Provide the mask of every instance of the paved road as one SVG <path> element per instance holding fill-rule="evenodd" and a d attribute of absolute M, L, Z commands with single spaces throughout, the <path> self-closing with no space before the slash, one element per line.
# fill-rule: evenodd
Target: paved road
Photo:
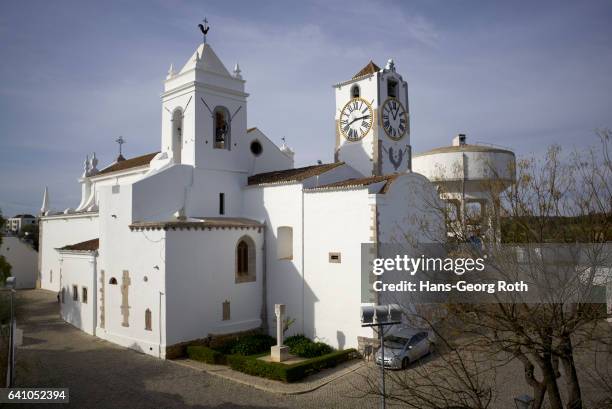
<path fill-rule="evenodd" d="M 354 386 L 361 384 L 359 375 L 352 374 L 335 381 L 313 392 L 304 395 L 286 396 L 269 393 L 191 369 L 125 349 L 83 333 L 60 319 L 55 294 L 44 290 L 19 291 L 18 324 L 24 331 L 24 345 L 18 350 L 17 387 L 70 387 L 70 405 L 60 407 L 89 408 L 127 408 L 131 409 L 150 408 L 241 409 L 273 408 L 354 409 L 376 407 L 378 401 L 372 398 L 360 399 Z M 49 404 L 29 405 L 21 407 L 50 409 Z M 21 405 L 10 405 L 16 408 Z"/>

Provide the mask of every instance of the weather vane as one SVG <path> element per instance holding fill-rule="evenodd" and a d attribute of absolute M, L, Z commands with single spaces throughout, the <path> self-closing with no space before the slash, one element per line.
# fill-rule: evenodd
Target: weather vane
<path fill-rule="evenodd" d="M 115 142 L 119 144 L 119 157 L 122 157 L 122 145 L 127 142 L 125 140 L 121 135 Z"/>
<path fill-rule="evenodd" d="M 206 43 L 206 36 L 210 28 L 208 24 L 208 22 L 206 18 L 204 18 L 203 23 L 204 24 L 198 24 L 198 26 L 203 34 L 203 43 Z"/>

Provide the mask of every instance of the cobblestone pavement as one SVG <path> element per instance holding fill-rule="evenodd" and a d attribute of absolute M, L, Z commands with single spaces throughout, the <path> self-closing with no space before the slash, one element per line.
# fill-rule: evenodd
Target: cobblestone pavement
<path fill-rule="evenodd" d="M 347 408 L 356 409 L 377 407 L 378 400 L 374 398 L 360 398 L 357 389 L 362 388 L 362 377 L 357 373 L 347 375 L 313 392 L 301 395 L 289 396 L 269 393 L 123 348 L 85 334 L 60 319 L 55 293 L 42 290 L 31 290 L 18 292 L 18 326 L 24 329 L 24 345 L 18 349 L 16 382 L 18 387 L 70 387 L 70 404 L 62 407 L 87 408 L 127 408 L 131 409 L 150 408 L 243 409 L 270 408 Z M 10 405 L 15 408 L 20 407 L 50 409 L 48 404 Z"/>

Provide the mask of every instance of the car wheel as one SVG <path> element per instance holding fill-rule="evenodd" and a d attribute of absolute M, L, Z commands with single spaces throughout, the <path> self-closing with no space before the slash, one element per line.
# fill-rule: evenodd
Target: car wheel
<path fill-rule="evenodd" d="M 410 362 L 408 358 L 407 357 L 403 359 L 402 362 L 401 368 L 404 369 L 406 369 L 408 366 Z"/>

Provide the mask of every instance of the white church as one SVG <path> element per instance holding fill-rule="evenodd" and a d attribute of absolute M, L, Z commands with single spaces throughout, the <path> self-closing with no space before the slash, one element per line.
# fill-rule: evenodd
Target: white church
<path fill-rule="evenodd" d="M 275 335 L 274 304 L 285 303 L 287 316 L 295 321 L 286 335 L 301 333 L 339 348 L 358 347 L 358 339 L 373 337 L 372 330 L 360 327 L 362 243 L 437 242 L 446 238 L 444 218 L 431 205 L 431 198 L 439 198 L 435 183 L 412 169 L 408 85 L 390 60 L 383 69 L 371 62 L 349 79 L 334 85 L 336 99 L 335 162 L 294 169 L 294 152 L 284 143 L 278 147 L 258 128 L 247 128 L 248 96 L 239 67 L 230 72 L 204 39 L 180 70 L 169 69 L 161 99 L 161 144 L 158 152 L 127 159 L 120 154 L 115 162 L 99 170 L 96 156 L 87 159 L 80 179 L 82 200 L 74 209 L 53 210 L 46 190 L 41 211 L 38 286 L 59 293 L 62 319 L 92 335 L 161 358 L 171 358 L 186 342 L 257 329 Z M 455 144 L 457 152 L 477 145 Z"/>

